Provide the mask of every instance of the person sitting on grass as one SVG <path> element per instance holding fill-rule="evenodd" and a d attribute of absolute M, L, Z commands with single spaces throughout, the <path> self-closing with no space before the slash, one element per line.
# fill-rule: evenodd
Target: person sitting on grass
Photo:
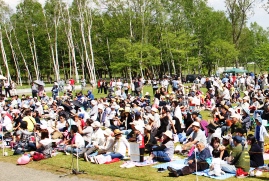
<path fill-rule="evenodd" d="M 112 152 L 108 154 L 103 155 L 106 156 L 110 155 L 112 159 L 117 158 L 122 159 L 126 156 L 126 152 L 128 149 L 128 154 L 129 156 L 130 147 L 129 143 L 126 139 L 126 138 L 122 136 L 122 132 L 118 129 L 115 129 L 114 131 L 114 135 L 115 139 L 113 147 L 113 152 Z"/>
<path fill-rule="evenodd" d="M 250 167 L 252 167 L 256 168 L 260 166 L 263 166 L 264 164 L 263 152 L 262 151 L 256 140 L 255 136 L 251 134 L 250 133 L 247 137 L 247 144 L 250 145 L 249 153 L 250 159 Z"/>
<path fill-rule="evenodd" d="M 52 142 L 50 138 L 49 139 L 49 134 L 48 130 L 41 130 L 41 138 L 39 141 L 36 137 L 36 152 L 40 153 L 43 154 L 44 158 L 49 158 L 51 157 L 52 147 Z M 36 153 L 34 152 L 32 152 L 31 155 L 33 155 Z"/>
<path fill-rule="evenodd" d="M 212 152 L 212 156 L 213 156 L 211 165 L 210 166 L 210 172 L 209 170 L 208 175 L 211 175 L 220 176 L 226 173 L 222 171 L 221 168 L 221 160 L 220 155 L 221 157 L 221 153 L 218 149 L 214 149 Z"/>
<path fill-rule="evenodd" d="M 192 154 L 187 160 L 188 160 L 188 166 L 183 167 L 182 169 L 177 170 L 174 168 L 169 166 L 166 168 L 170 171 L 169 176 L 174 177 L 176 177 L 188 175 L 196 171 L 197 168 L 197 171 L 203 171 L 209 168 L 209 166 L 211 163 L 212 159 L 211 154 L 209 150 L 203 143 L 199 142 L 197 145 L 198 152 Z M 195 161 L 197 158 L 197 164 Z M 195 160 L 195 156 L 196 154 L 196 158 Z"/>
<path fill-rule="evenodd" d="M 242 143 L 242 138 L 239 136 L 237 135 L 233 137 L 233 143 L 235 147 L 232 148 L 232 152 L 230 156 L 226 159 L 227 163 L 221 165 L 222 170 L 226 172 L 235 174 L 237 171 L 237 169 L 243 170 L 241 174 L 238 176 L 247 176 L 250 168 L 250 162 L 248 152 L 246 151 L 245 150 L 241 143 Z"/>
<path fill-rule="evenodd" d="M 94 156 L 102 154 L 108 154 L 112 152 L 113 152 L 114 137 L 112 137 L 112 133 L 114 133 L 109 129 L 107 129 L 103 131 L 103 132 L 105 139 L 103 144 L 101 145 L 95 145 L 92 147 L 86 150 L 86 152 L 84 152 L 84 156 L 83 154 L 85 161 L 87 161 L 88 163 L 89 159 L 90 159 Z"/>
<path fill-rule="evenodd" d="M 157 144 L 157 141 L 153 134 L 151 132 L 152 127 L 150 125 L 146 125 L 144 128 L 144 136 L 145 148 L 145 152 L 147 153 L 151 152 L 153 146 Z"/>
<path fill-rule="evenodd" d="M 148 160 L 146 161 L 149 163 L 153 161 L 166 162 L 170 162 L 172 160 L 174 152 L 174 144 L 172 140 L 173 139 L 171 131 L 165 131 L 167 132 L 163 133 L 163 140 L 160 146 L 154 146 L 152 147 L 152 151 Z"/>
<path fill-rule="evenodd" d="M 188 153 L 192 146 L 199 142 L 204 144 L 205 145 L 207 144 L 207 140 L 205 135 L 203 131 L 200 128 L 200 123 L 196 121 L 192 123 L 192 127 L 193 131 L 192 136 L 188 142 L 186 144 L 182 145 L 182 153 L 186 154 L 187 153 Z"/>
<path fill-rule="evenodd" d="M 72 139 L 71 140 L 71 144 L 66 146 L 65 148 L 65 152 L 68 154 L 69 152 L 73 153 L 73 152 L 77 153 L 81 151 L 81 149 L 85 147 L 85 143 L 83 138 L 78 132 L 78 126 L 74 125 L 71 125 L 71 131 L 70 131 Z"/>

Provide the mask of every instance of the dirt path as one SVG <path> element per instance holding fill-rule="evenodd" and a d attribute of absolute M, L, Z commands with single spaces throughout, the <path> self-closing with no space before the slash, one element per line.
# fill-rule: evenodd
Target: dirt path
<path fill-rule="evenodd" d="M 93 181 L 89 179 L 82 179 L 75 176 L 68 176 L 60 178 L 59 175 L 54 174 L 49 172 L 37 170 L 30 168 L 29 168 L 22 166 L 18 166 L 10 163 L 0 162 L 0 169 L 1 171 L 0 176 L 0 180 L 3 181 L 12 181 L 16 180 L 23 181 L 35 180 L 42 181 Z"/>

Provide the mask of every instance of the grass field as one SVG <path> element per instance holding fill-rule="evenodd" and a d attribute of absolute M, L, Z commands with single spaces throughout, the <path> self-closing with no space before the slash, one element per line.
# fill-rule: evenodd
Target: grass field
<path fill-rule="evenodd" d="M 191 181 L 196 180 L 196 175 L 190 175 L 178 178 L 174 178 L 168 177 L 168 171 L 162 173 L 158 173 L 156 169 L 150 166 L 144 167 L 136 167 L 128 169 L 124 169 L 119 167 L 124 162 L 122 161 L 107 165 L 97 165 L 86 162 L 82 160 L 79 163 L 80 169 L 83 170 L 88 174 L 84 175 L 79 175 L 79 177 L 86 177 L 95 180 L 118 181 L 123 181 L 140 180 L 147 181 L 152 180 L 161 181 L 180 180 L 184 179 L 186 181 Z M 37 162 L 31 162 L 25 166 L 37 169 L 44 170 L 56 173 L 62 175 L 69 172 L 71 167 L 71 156 L 64 155 L 60 152 L 58 155 L 50 159 L 44 160 Z M 245 180 L 256 181 L 269 180 L 269 172 L 262 174 L 262 176 L 257 178 L 253 177 L 245 178 Z M 0 161 L 9 162 L 16 164 L 16 160 L 20 157 L 18 156 L 10 156 L 4 157 L 4 156 L 0 156 Z M 209 112 L 203 111 L 201 112 L 203 119 L 207 120 L 211 118 L 209 116 Z M 198 179 L 202 181 L 208 181 L 215 180 L 206 177 L 198 176 Z M 96 88 L 93 92 L 96 98 L 104 97 L 107 95 L 101 94 L 97 94 Z M 146 86 L 143 93 L 148 92 L 152 95 L 152 91 L 151 87 Z M 230 178 L 229 181 L 233 181 L 237 180 L 237 178 Z M 13 155 L 11 151 L 9 151 L 9 155 Z M 269 142 L 267 138 L 265 142 Z M 2 148 L 0 154 L 2 155 Z M 266 161 L 268 165 L 269 161 Z"/>

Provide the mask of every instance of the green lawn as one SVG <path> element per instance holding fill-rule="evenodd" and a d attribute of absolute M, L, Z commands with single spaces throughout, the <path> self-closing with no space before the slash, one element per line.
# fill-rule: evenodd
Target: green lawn
<path fill-rule="evenodd" d="M 161 181 L 165 180 L 166 181 L 179 180 L 183 179 L 187 181 L 191 181 L 196 180 L 196 175 L 190 175 L 178 178 L 174 178 L 168 177 L 168 171 L 162 173 L 158 173 L 156 169 L 150 166 L 144 167 L 136 167 L 128 169 L 125 169 L 118 167 L 125 162 L 123 161 L 107 165 L 100 165 L 92 164 L 81 160 L 79 161 L 80 169 L 85 171 L 88 174 L 84 175 L 79 175 L 79 177 L 85 177 L 90 178 L 96 180 L 117 181 L 134 180 L 142 180 L 146 181 L 153 180 Z M 69 172 L 71 167 L 71 156 L 67 156 L 60 153 L 55 157 L 37 162 L 32 162 L 26 165 L 26 167 L 29 167 L 42 170 L 46 170 L 52 172 L 62 175 Z M 10 156 L 4 157 L 4 156 L 0 156 L 0 161 L 9 162 L 16 164 L 16 160 L 17 160 L 19 156 Z M 256 181 L 265 180 L 269 180 L 269 172 L 264 173 L 260 178 L 249 177 L 244 179 L 247 180 Z M 209 116 L 209 112 L 203 111 L 201 112 L 203 119 L 207 120 L 211 118 Z M 97 90 L 94 88 L 93 92 L 96 98 L 104 97 L 107 95 L 101 94 L 97 94 Z M 144 93 L 149 92 L 152 96 L 152 88 L 148 86 L 144 86 Z M 215 180 L 205 177 L 199 176 L 198 178 L 199 180 L 208 181 Z M 230 178 L 229 181 L 233 181 L 237 180 L 237 178 Z M 9 151 L 9 155 L 13 155 L 11 151 Z M 267 138 L 265 142 L 269 142 Z M 2 148 L 0 154 L 2 155 Z M 266 161 L 268 165 L 269 161 Z"/>

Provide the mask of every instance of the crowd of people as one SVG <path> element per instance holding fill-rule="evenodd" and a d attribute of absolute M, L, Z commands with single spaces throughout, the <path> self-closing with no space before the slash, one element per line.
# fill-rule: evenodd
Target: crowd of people
<path fill-rule="evenodd" d="M 181 176 L 191 174 L 197 170 L 201 171 L 209 168 L 212 175 L 219 176 L 225 172 L 234 173 L 239 177 L 247 177 L 250 167 L 257 168 L 264 165 L 263 153 L 265 137 L 269 137 L 266 128 L 269 117 L 269 99 L 267 78 L 263 75 L 256 79 L 250 75 L 226 75 L 221 79 L 217 77 L 204 77 L 198 78 L 190 85 L 183 84 L 180 77 L 169 78 L 165 77 L 161 80 L 152 79 L 147 81 L 137 78 L 128 83 L 124 80 L 112 80 L 108 83 L 100 79 L 97 84 L 98 93 L 104 92 L 106 96 L 96 99 L 90 90 L 85 94 L 81 92 L 74 94 L 72 86 L 60 96 L 58 89 L 59 83 L 55 83 L 52 89 L 52 97 L 48 97 L 42 86 L 32 85 L 32 95 L 11 95 L 8 100 L 7 95 L 1 94 L 0 102 L 1 126 L 6 138 L 11 138 L 8 142 L 15 154 L 23 154 L 30 151 L 30 157 L 41 154 L 45 158 L 49 158 L 55 150 L 64 152 L 66 154 L 72 154 L 89 162 L 102 163 L 100 155 L 109 162 L 117 161 L 130 156 L 130 143 L 138 143 L 139 149 L 140 162 L 150 163 L 157 162 L 168 162 L 173 159 L 173 155 L 177 152 L 183 156 L 187 156 L 187 165 L 179 170 L 169 167 L 169 176 Z M 145 84 L 152 85 L 153 95 L 142 91 Z M 207 111 L 211 118 L 203 117 L 200 111 Z M 175 149 L 175 142 L 180 142 L 180 149 Z M 206 88 L 206 92 L 201 91 L 202 86 Z M 262 173 L 256 171 L 257 176 Z"/>

